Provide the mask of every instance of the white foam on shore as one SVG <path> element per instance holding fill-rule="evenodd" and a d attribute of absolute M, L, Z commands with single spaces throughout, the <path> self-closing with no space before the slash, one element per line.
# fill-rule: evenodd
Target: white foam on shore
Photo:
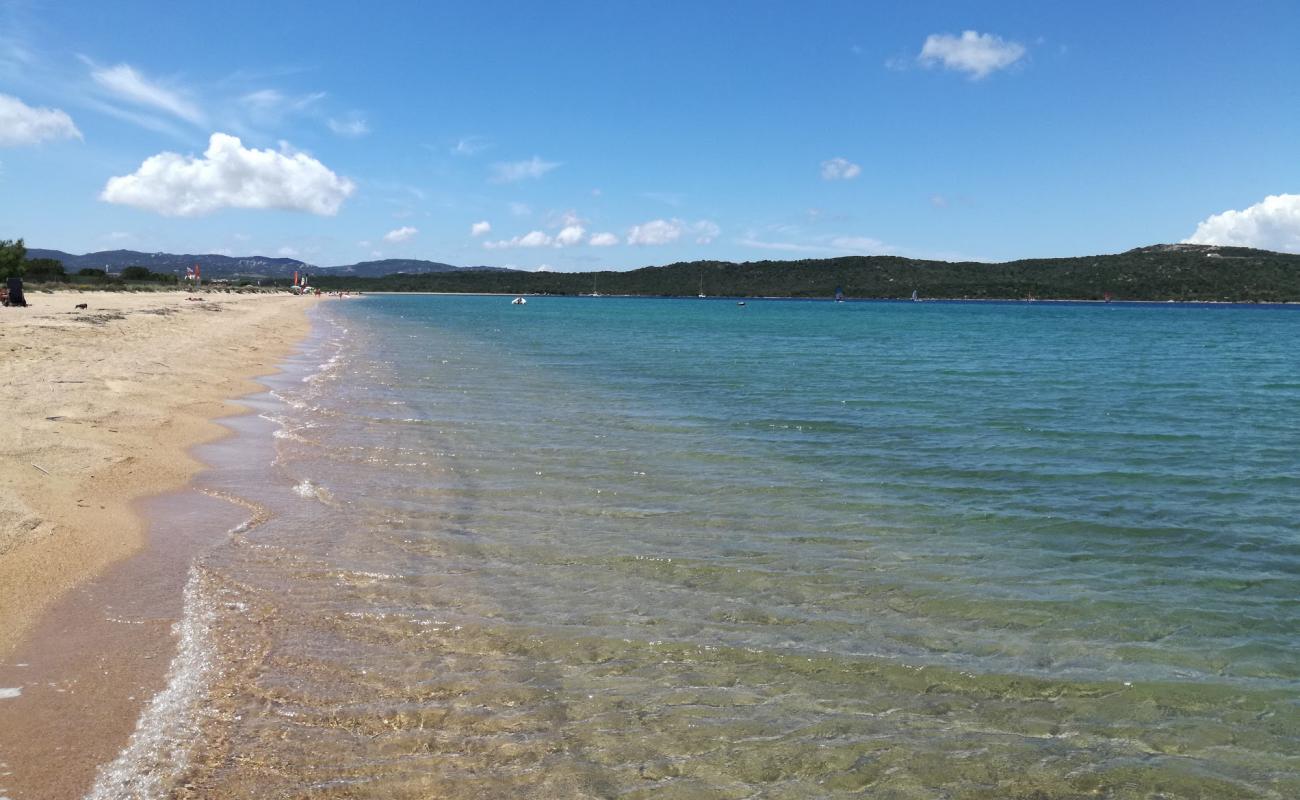
<path fill-rule="evenodd" d="M 327 505 L 333 505 L 333 496 L 329 489 L 319 484 L 314 483 L 308 479 L 304 479 L 293 487 L 293 492 L 304 499 L 315 499 Z"/>
<path fill-rule="evenodd" d="M 178 650 L 169 667 L 165 687 L 151 700 L 141 716 L 126 747 L 115 760 L 99 768 L 95 781 L 85 800 L 150 800 L 166 797 L 174 781 L 186 767 L 199 736 L 200 702 L 217 670 L 215 650 L 212 640 L 212 627 L 215 617 L 215 605 L 204 595 L 202 575 L 193 566 L 185 588 L 183 617 L 173 627 L 179 638 Z"/>
<path fill-rule="evenodd" d="M 12 687 L 10 688 L 0 688 L 0 699 L 11 699 L 19 697 L 21 694 L 21 687 Z"/>

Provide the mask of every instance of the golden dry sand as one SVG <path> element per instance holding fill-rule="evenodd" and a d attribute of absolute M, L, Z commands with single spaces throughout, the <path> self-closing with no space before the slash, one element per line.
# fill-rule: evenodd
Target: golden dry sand
<path fill-rule="evenodd" d="M 0 574 L 0 659 L 9 654 L 43 609 L 71 587 L 138 550 L 144 542 L 144 525 L 132 509 L 132 500 L 183 486 L 201 466 L 186 452 L 192 445 L 219 437 L 224 430 L 211 419 L 238 410 L 228 400 L 258 389 L 249 378 L 268 373 L 305 336 L 308 326 L 305 310 L 315 301 L 286 294 L 28 292 L 29 309 L 0 308 Z"/>

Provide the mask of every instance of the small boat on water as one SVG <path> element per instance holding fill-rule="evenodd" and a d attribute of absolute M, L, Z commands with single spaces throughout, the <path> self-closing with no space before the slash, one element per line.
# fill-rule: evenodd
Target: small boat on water
<path fill-rule="evenodd" d="M 511 301 L 512 305 L 522 305 L 528 303 L 524 297 L 516 297 Z"/>
<path fill-rule="evenodd" d="M 918 295 L 918 291 L 914 289 L 914 290 L 911 296 L 911 302 L 921 302 Z"/>
<path fill-rule="evenodd" d="M 837 285 L 834 296 L 834 302 L 841 303 L 845 302 L 842 287 L 838 286 Z"/>

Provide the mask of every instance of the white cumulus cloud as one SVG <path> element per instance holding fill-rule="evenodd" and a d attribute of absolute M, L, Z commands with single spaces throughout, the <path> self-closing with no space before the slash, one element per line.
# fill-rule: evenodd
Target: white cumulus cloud
<path fill-rule="evenodd" d="M 507 239 L 492 241 L 484 241 L 483 246 L 488 249 L 501 249 L 517 247 L 542 247 L 552 245 L 554 241 L 551 236 L 540 230 L 534 230 L 522 236 L 517 236 Z"/>
<path fill-rule="evenodd" d="M 590 238 L 589 245 L 601 247 L 618 245 L 619 241 L 618 236 L 613 233 L 605 232 L 593 234 Z"/>
<path fill-rule="evenodd" d="M 418 233 L 418 229 L 410 226 L 403 226 L 386 233 L 383 238 L 386 242 L 397 243 L 408 241 Z"/>
<path fill-rule="evenodd" d="M 30 107 L 16 97 L 0 94 L 0 146 L 15 146 L 35 144 L 43 141 L 70 138 L 83 138 L 68 114 L 58 109 Z"/>
<path fill-rule="evenodd" d="M 205 119 L 202 111 L 179 92 L 149 79 L 126 63 L 110 67 L 97 67 L 92 69 L 91 76 L 94 81 L 112 94 L 136 104 L 160 109 L 192 123 L 199 124 Z"/>
<path fill-rule="evenodd" d="M 336 214 L 342 203 L 355 189 L 353 182 L 334 173 L 319 161 L 303 153 L 244 148 L 239 138 L 224 133 L 214 133 L 202 158 L 165 152 L 150 157 L 132 174 L 110 178 L 100 196 L 106 202 L 135 206 L 169 216 L 196 216 L 227 208 L 298 210 L 328 216 Z"/>
<path fill-rule="evenodd" d="M 579 224 L 571 224 L 566 226 L 554 237 L 554 241 L 557 246 L 570 246 L 579 244 L 582 242 L 586 232 L 585 228 Z"/>
<path fill-rule="evenodd" d="M 975 80 L 981 79 L 995 71 L 1007 68 L 1024 56 L 1027 48 L 1016 42 L 1004 40 L 996 35 L 968 30 L 957 36 L 946 34 L 933 34 L 927 37 L 917 60 L 924 66 L 942 65 L 946 69 L 966 72 Z"/>
<path fill-rule="evenodd" d="M 470 230 L 471 235 L 476 237 L 490 233 L 492 227 L 489 221 L 483 220 L 472 224 Z"/>
<path fill-rule="evenodd" d="M 1300 194 L 1269 195 L 1262 201 L 1241 210 L 1230 210 L 1211 216 L 1200 223 L 1185 243 L 1248 247 L 1285 252 L 1300 253 Z"/>
<path fill-rule="evenodd" d="M 659 219 L 633 226 L 628 230 L 627 243 L 635 245 L 660 245 L 673 243 L 686 234 L 693 235 L 697 244 L 709 244 L 720 234 L 720 228 L 713 222 L 706 220 L 691 223 L 675 218 L 667 220 Z"/>
<path fill-rule="evenodd" d="M 841 157 L 836 157 L 822 162 L 821 167 L 821 177 L 825 180 L 850 180 L 859 176 L 861 172 L 860 166 Z"/>
<path fill-rule="evenodd" d="M 660 219 L 633 226 L 629 229 L 626 243 L 636 245 L 659 245 L 671 243 L 679 239 L 682 233 L 682 223 L 678 220 L 664 220 Z"/>
<path fill-rule="evenodd" d="M 500 162 L 492 165 L 492 182 L 499 183 L 508 183 L 521 181 L 527 179 L 537 179 L 559 166 L 558 162 L 543 161 L 540 157 L 535 156 L 528 160 L 513 162 Z"/>

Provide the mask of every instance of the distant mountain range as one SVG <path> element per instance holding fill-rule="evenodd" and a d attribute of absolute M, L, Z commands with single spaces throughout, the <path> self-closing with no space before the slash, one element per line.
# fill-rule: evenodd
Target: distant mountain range
<path fill-rule="evenodd" d="M 57 250 L 27 248 L 28 259 L 50 258 L 61 262 L 70 275 L 87 267 L 116 272 L 127 266 L 144 266 L 154 272 L 184 275 L 187 268 L 200 267 L 204 278 L 290 278 L 295 271 L 311 275 L 329 275 L 353 277 L 378 277 L 401 274 L 414 275 L 466 271 L 509 271 L 502 268 L 481 266 L 461 267 L 438 262 L 408 259 L 386 259 L 332 267 L 321 267 L 291 258 L 273 258 L 254 255 L 239 257 L 216 254 L 192 254 L 148 253 L 130 250 L 112 250 L 76 255 Z"/>

